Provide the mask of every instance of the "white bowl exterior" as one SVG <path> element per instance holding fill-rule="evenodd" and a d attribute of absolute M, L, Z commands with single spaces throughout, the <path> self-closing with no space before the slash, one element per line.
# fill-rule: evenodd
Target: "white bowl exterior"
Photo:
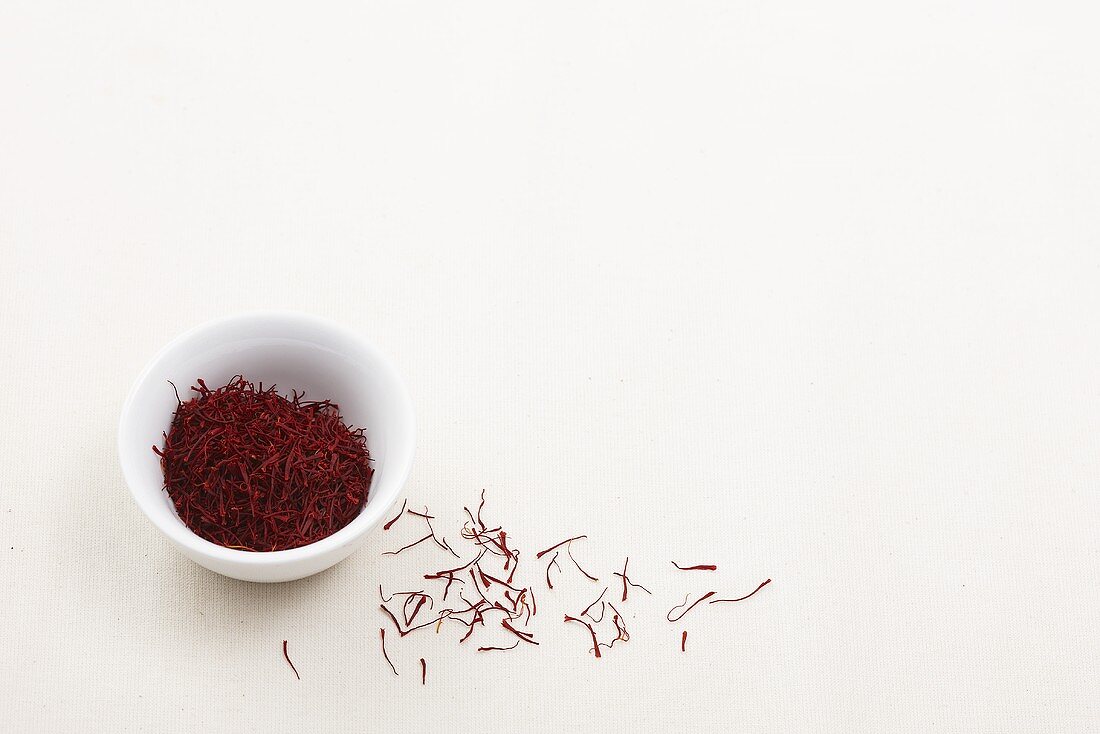
<path fill-rule="evenodd" d="M 262 582 L 289 581 L 320 572 L 350 555 L 387 513 L 399 495 L 410 470 L 415 446 L 415 429 L 412 402 L 397 371 L 381 352 L 359 335 L 322 319 L 297 313 L 258 313 L 236 316 L 205 324 L 176 338 L 155 356 L 138 378 L 122 410 L 119 429 L 119 452 L 123 473 L 137 503 L 154 524 L 187 556 L 208 569 L 238 579 Z M 162 432 L 167 432 L 177 403 L 170 380 L 185 401 L 198 377 L 212 387 L 224 385 L 237 373 L 265 386 L 276 384 L 282 394 L 295 389 L 314 399 L 330 399 L 339 404 L 343 419 L 350 425 L 364 428 L 375 471 L 366 505 L 358 517 L 335 534 L 315 543 L 290 550 L 256 553 L 225 548 L 197 536 L 182 523 L 164 489 L 163 472 L 151 445 L 163 446 Z"/>

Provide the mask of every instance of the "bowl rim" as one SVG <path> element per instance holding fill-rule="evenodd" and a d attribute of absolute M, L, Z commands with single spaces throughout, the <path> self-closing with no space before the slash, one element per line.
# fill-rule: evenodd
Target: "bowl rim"
<path fill-rule="evenodd" d="M 118 453 L 124 480 L 132 496 L 146 518 L 170 540 L 186 550 L 212 560 L 250 566 L 279 566 L 333 553 L 361 539 L 396 502 L 411 471 L 416 445 L 416 423 L 412 400 L 404 381 L 390 358 L 366 337 L 342 324 L 308 313 L 286 310 L 250 310 L 208 320 L 181 333 L 162 346 L 146 363 L 133 382 L 121 409 L 117 435 Z M 229 325 L 260 321 L 295 322 L 312 330 L 323 330 L 351 342 L 368 354 L 394 392 L 407 419 L 407 429 L 393 443 L 409 446 L 392 479 L 397 489 L 388 502 L 363 509 L 356 518 L 335 533 L 313 543 L 295 548 L 272 551 L 250 551 L 228 548 L 205 539 L 195 533 L 181 521 L 165 523 L 149 511 L 154 495 L 136 487 L 130 471 L 129 449 L 124 446 L 124 433 L 138 393 L 153 371 L 170 352 L 200 335 Z"/>

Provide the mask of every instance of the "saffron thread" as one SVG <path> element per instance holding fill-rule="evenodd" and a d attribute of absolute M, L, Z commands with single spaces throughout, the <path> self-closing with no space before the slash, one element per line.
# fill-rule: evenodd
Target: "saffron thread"
<path fill-rule="evenodd" d="M 716 599 L 709 602 L 710 604 L 719 603 L 729 603 L 742 601 L 753 596 L 765 586 L 772 582 L 770 578 L 763 582 L 750 593 L 748 595 L 734 599 Z"/>
<path fill-rule="evenodd" d="M 289 657 L 288 652 L 288 640 L 283 640 L 282 646 L 284 658 L 290 666 L 295 674 L 297 679 L 300 681 L 300 676 L 295 666 Z"/>
<path fill-rule="evenodd" d="M 388 531 L 393 525 L 404 513 L 406 508 L 407 502 L 407 497 L 406 497 L 401 508 L 401 509 L 397 515 L 386 523 L 383 527 L 383 531 Z"/>
<path fill-rule="evenodd" d="M 380 627 L 380 635 L 382 652 L 384 657 L 386 661 L 390 666 L 395 676 L 399 675 L 395 667 L 390 659 L 386 650 L 385 641 L 385 629 Z"/>
<path fill-rule="evenodd" d="M 585 535 L 579 535 L 560 542 L 536 554 L 536 559 L 539 559 L 551 551 L 554 550 L 575 540 L 584 539 L 588 537 Z"/>
<path fill-rule="evenodd" d="M 715 594 L 715 591 L 710 591 L 689 605 L 687 603 L 690 594 L 686 596 L 683 604 L 675 606 L 667 613 L 666 618 L 669 622 L 675 622 L 681 619 L 697 605 Z M 678 616 L 672 617 L 673 612 L 683 607 L 687 607 Z"/>

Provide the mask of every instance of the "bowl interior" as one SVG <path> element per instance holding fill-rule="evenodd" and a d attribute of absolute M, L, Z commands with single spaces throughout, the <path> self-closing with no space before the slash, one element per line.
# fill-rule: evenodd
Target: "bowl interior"
<path fill-rule="evenodd" d="M 411 409 L 403 386 L 387 360 L 365 341 L 332 325 L 306 317 L 290 316 L 281 318 L 240 318 L 195 329 L 172 342 L 152 361 L 136 385 L 124 409 L 120 429 L 120 454 L 125 474 L 137 500 L 152 520 L 173 538 L 193 546 L 193 541 L 228 552 L 248 553 L 224 549 L 194 535 L 177 517 L 174 506 L 163 488 L 163 476 L 158 456 L 151 450 L 151 445 L 164 446 L 162 433 L 167 431 L 177 404 L 173 383 L 184 401 L 195 395 L 189 388 L 201 377 L 211 389 L 225 384 L 236 374 L 265 387 L 275 385 L 281 394 L 304 390 L 308 399 L 330 399 L 338 404 L 346 424 L 364 429 L 375 472 L 366 504 L 355 521 L 331 536 L 304 549 L 356 533 L 356 526 L 370 524 L 387 511 L 399 492 L 411 461 Z M 251 556 L 272 554 L 247 553 Z"/>

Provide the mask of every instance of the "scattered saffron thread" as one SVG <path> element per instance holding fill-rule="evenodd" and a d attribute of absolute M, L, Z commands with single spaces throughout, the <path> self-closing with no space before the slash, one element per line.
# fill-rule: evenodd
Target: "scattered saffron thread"
<path fill-rule="evenodd" d="M 717 592 L 711 591 L 705 594 L 694 602 L 689 606 L 687 605 L 687 601 L 691 594 L 685 596 L 685 600 L 683 604 L 675 606 L 667 613 L 666 617 L 669 622 L 675 622 L 681 619 L 697 605 L 715 594 Z M 672 617 L 673 612 L 683 607 L 687 607 L 677 617 Z"/>
<path fill-rule="evenodd" d="M 407 498 L 405 498 L 401 509 L 397 515 L 386 523 L 383 527 L 384 531 L 388 531 L 397 521 L 404 513 L 406 508 L 407 502 Z"/>
<path fill-rule="evenodd" d="M 494 651 L 505 651 L 515 649 L 520 644 L 518 639 L 514 644 L 508 647 L 504 647 L 486 646 L 477 648 L 477 652 Z"/>
<path fill-rule="evenodd" d="M 282 646 L 283 652 L 284 657 L 292 669 L 295 674 L 297 679 L 300 680 L 300 676 L 293 663 L 289 657 L 287 648 L 288 644 L 288 640 L 283 640 Z"/>
<path fill-rule="evenodd" d="M 598 603 L 601 603 L 604 596 L 608 590 L 606 586 L 597 599 L 593 602 L 581 612 L 581 616 L 587 616 L 595 622 L 598 623 L 602 621 L 603 613 L 601 613 L 600 620 L 597 620 L 589 614 L 590 609 Z"/>
<path fill-rule="evenodd" d="M 600 580 L 593 576 L 584 570 L 572 555 L 571 552 L 571 547 L 569 543 L 567 543 L 566 546 L 567 555 L 581 573 L 592 581 L 597 582 Z"/>
<path fill-rule="evenodd" d="M 548 564 L 546 570 L 546 582 L 549 589 L 553 590 L 553 585 L 550 579 L 550 569 L 552 566 L 556 566 L 561 574 L 561 567 L 557 562 L 558 552 L 554 556 Z"/>
<path fill-rule="evenodd" d="M 728 602 L 740 602 L 753 596 L 765 586 L 772 582 L 770 578 L 763 582 L 750 593 L 748 595 L 735 599 L 715 599 L 710 601 L 709 604 Z"/>
<path fill-rule="evenodd" d="M 616 572 L 612 574 L 621 578 L 623 582 L 623 592 L 621 601 L 625 602 L 627 600 L 628 586 L 639 588 L 652 596 L 652 592 L 647 588 L 630 580 L 627 574 L 627 568 L 629 561 L 629 557 L 627 557 L 624 563 L 624 568 L 622 573 Z"/>
<path fill-rule="evenodd" d="M 540 558 L 552 551 L 575 540 L 584 539 L 588 537 L 585 535 L 579 535 L 560 542 L 536 554 L 536 559 Z"/>
<path fill-rule="evenodd" d="M 614 613 L 613 617 L 613 621 L 616 627 L 617 632 L 617 636 L 608 647 L 613 647 L 615 641 L 629 642 L 630 636 L 623 622 L 623 616 L 611 602 L 607 603 Z"/>
<path fill-rule="evenodd" d="M 707 564 L 703 565 L 681 566 L 674 561 L 670 562 L 678 569 L 682 571 L 717 571 L 717 565 Z"/>
<path fill-rule="evenodd" d="M 400 553 L 432 538 L 433 534 L 429 534 L 413 542 L 394 551 L 383 552 L 382 555 L 396 555 Z"/>
<path fill-rule="evenodd" d="M 391 619 L 399 635 L 404 636 L 404 634 L 398 621 L 391 611 L 383 604 L 379 606 L 385 614 Z"/>
<path fill-rule="evenodd" d="M 593 648 L 595 657 L 600 659 L 601 655 L 599 649 L 600 643 L 599 643 L 595 632 L 591 625 L 583 620 L 576 618 L 567 614 L 563 616 L 565 622 L 574 622 L 584 625 L 588 630 L 591 636 L 594 648 Z"/>
<path fill-rule="evenodd" d="M 533 639 L 533 635 L 524 631 L 518 630 L 511 625 L 507 619 L 503 619 L 501 623 L 503 627 L 515 635 L 519 640 L 530 644 L 539 645 L 539 643 Z"/>
<path fill-rule="evenodd" d="M 399 675 L 390 659 L 386 650 L 385 641 L 385 629 L 380 627 L 380 635 L 382 652 L 386 662 L 390 665 L 391 669 L 395 675 Z"/>
<path fill-rule="evenodd" d="M 476 648 L 477 652 L 516 650 L 522 642 L 534 645 L 541 644 L 527 628 L 537 612 L 533 589 L 515 578 L 522 555 L 507 531 L 498 525 L 492 527 L 483 519 L 486 502 L 484 488 L 475 511 L 463 506 L 467 520 L 462 525 L 460 537 L 475 546 L 476 556 L 456 567 L 423 574 L 423 578 L 444 582 L 443 597 L 444 605 L 453 586 L 460 601 L 451 601 L 448 607 L 429 614 L 423 608 L 434 610 L 435 599 L 423 590 L 393 592 L 387 597 L 382 586 L 378 587 L 382 610 L 402 638 L 420 629 L 434 625 L 437 636 L 450 619 L 466 628 L 457 642 L 465 643 L 479 627 L 488 630 L 498 625 L 516 639 L 510 646 L 484 645 Z M 577 616 L 563 615 L 564 622 L 583 625 L 588 632 L 592 643 L 590 650 L 597 659 L 602 657 L 602 648 L 612 649 L 618 642 L 628 642 L 631 637 L 622 614 L 607 597 L 611 585 L 606 585 L 599 595 Z M 598 580 L 581 566 L 571 552 L 571 543 L 588 537 L 580 534 L 538 552 L 536 558 L 548 557 L 544 575 L 548 589 L 554 590 L 551 570 L 556 566 L 560 578 L 563 574 L 559 559 L 562 548 L 581 574 L 591 580 Z M 401 514 L 411 514 L 424 520 L 429 534 L 407 545 L 382 555 L 396 555 L 429 540 L 461 561 L 461 556 L 433 528 L 434 517 L 425 506 L 422 512 L 408 509 L 406 500 Z M 715 599 L 716 592 L 710 591 L 691 602 L 691 594 L 665 615 L 669 622 L 676 622 L 702 603 L 734 602 L 748 599 L 772 580 L 768 579 L 748 595 L 735 599 Z M 630 579 L 628 556 L 621 572 L 613 572 L 622 582 L 622 601 L 626 601 L 631 586 L 652 595 L 652 591 Z M 600 629 L 609 608 L 615 636 L 600 642 Z M 718 567 L 709 563 L 687 566 L 671 561 L 676 569 L 686 571 L 714 571 Z M 383 654 L 395 675 L 399 672 L 387 652 L 384 626 L 379 629 Z M 420 658 L 422 685 L 426 685 L 426 658 Z M 687 629 L 681 632 L 681 652 L 686 653 Z M 400 612 L 386 605 L 400 599 Z M 471 585 L 476 596 L 470 595 Z"/>

